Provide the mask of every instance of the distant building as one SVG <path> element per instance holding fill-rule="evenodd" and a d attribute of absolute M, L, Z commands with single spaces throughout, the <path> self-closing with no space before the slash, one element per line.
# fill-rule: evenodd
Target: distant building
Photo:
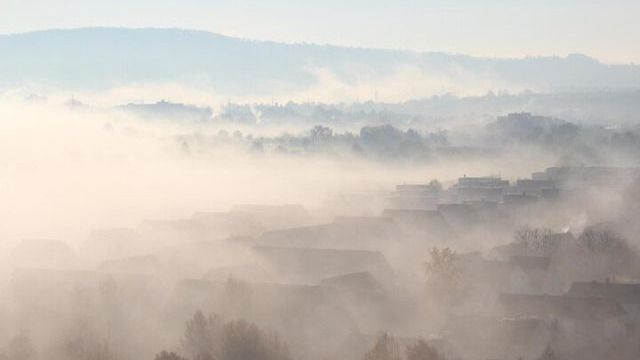
<path fill-rule="evenodd" d="M 402 230 L 410 234 L 415 234 L 437 240 L 450 240 L 456 236 L 455 233 L 441 212 L 437 210 L 400 209 L 385 209 L 382 214 L 391 218 L 400 226 Z"/>
<path fill-rule="evenodd" d="M 502 200 L 502 196 L 510 186 L 509 181 L 496 177 L 465 177 L 467 176 L 458 179 L 458 183 L 454 187 L 456 193 L 459 201 L 492 201 L 499 202 Z"/>
<path fill-rule="evenodd" d="M 547 178 L 558 186 L 563 187 L 580 185 L 595 186 L 600 186 L 608 188 L 616 188 L 623 187 L 634 181 L 640 179 L 640 168 L 636 167 L 619 167 L 597 166 L 581 166 L 579 167 L 551 167 L 546 169 L 545 173 Z"/>
<path fill-rule="evenodd" d="M 513 187 L 508 191 L 513 194 L 537 195 L 541 195 L 544 190 L 556 189 L 556 183 L 550 180 L 546 179 L 542 180 L 538 179 L 539 180 L 533 179 L 518 179 Z"/>
<path fill-rule="evenodd" d="M 504 312 L 504 316 L 522 316 L 551 317 L 570 321 L 572 325 L 578 322 L 591 322 L 622 318 L 625 314 L 624 308 L 617 302 L 613 300 L 600 297 L 583 297 L 564 295 L 535 295 L 513 294 L 501 294 L 499 300 Z"/>
<path fill-rule="evenodd" d="M 397 185 L 395 191 L 390 194 L 387 200 L 389 208 L 400 209 L 415 209 L 432 210 L 436 208 L 440 198 L 440 194 L 442 190 L 439 184 L 431 183 L 429 184 L 405 184 Z"/>
<path fill-rule="evenodd" d="M 570 296 L 597 297 L 614 301 L 620 303 L 625 310 L 636 322 L 640 321 L 640 284 L 634 283 L 629 284 L 625 283 L 597 282 L 574 282 L 571 286 L 567 294 Z"/>
<path fill-rule="evenodd" d="M 246 204 L 233 206 L 231 213 L 245 213 L 250 215 L 266 230 L 272 230 L 289 228 L 309 225 L 312 221 L 311 217 L 307 210 L 301 205 L 296 204 L 274 205 Z"/>

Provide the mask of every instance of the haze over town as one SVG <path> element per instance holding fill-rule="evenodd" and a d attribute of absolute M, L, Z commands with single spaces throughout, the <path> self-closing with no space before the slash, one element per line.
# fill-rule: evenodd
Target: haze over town
<path fill-rule="evenodd" d="M 439 360 L 639 359 L 640 355 L 640 222 L 640 64 L 636 2 L 567 1 L 526 3 L 521 1 L 457 2 L 416 1 L 324 2 L 278 0 L 265 2 L 135 1 L 119 4 L 96 1 L 0 1 L 0 360 L 286 360 L 290 359 Z"/>

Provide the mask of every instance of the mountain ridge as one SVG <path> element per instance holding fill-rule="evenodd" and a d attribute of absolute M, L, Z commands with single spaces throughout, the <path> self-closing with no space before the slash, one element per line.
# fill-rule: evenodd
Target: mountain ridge
<path fill-rule="evenodd" d="M 240 38 L 205 31 L 174 28 L 133 28 L 92 27 L 88 28 L 42 30 L 32 32 L 0 35 L 0 79 L 0 89 L 36 84 L 41 84 L 72 89 L 100 89 L 135 83 L 179 82 L 229 94 L 243 93 L 266 94 L 281 91 L 295 92 L 319 85 L 318 71 L 325 71 L 340 82 L 349 85 L 386 80 L 393 81 L 399 71 L 410 69 L 427 79 L 442 78 L 443 86 L 454 81 L 464 86 L 466 80 L 473 79 L 478 82 L 488 79 L 497 83 L 524 89 L 557 91 L 563 89 L 617 89 L 640 88 L 640 66 L 604 64 L 596 59 L 580 54 L 515 58 L 490 58 L 456 54 L 299 43 L 292 44 Z"/>

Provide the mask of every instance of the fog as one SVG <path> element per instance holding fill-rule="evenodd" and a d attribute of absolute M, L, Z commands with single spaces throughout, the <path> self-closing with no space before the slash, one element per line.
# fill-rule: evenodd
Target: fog
<path fill-rule="evenodd" d="M 371 358 L 406 355 L 462 359 L 501 356 L 506 358 L 585 355 L 585 346 L 592 346 L 593 357 L 634 358 L 637 349 L 624 341 L 634 320 L 635 295 L 572 295 L 590 283 L 631 288 L 637 275 L 636 226 L 632 216 L 637 182 L 635 127 L 610 129 L 591 125 L 579 125 L 548 117 L 520 114 L 470 121 L 460 118 L 444 130 L 426 122 L 413 122 L 414 127 L 370 124 L 359 128 L 329 121 L 309 128 L 272 117 L 257 125 L 236 121 L 221 105 L 209 119 L 180 118 L 188 113 L 139 112 L 81 104 L 82 93 L 71 102 L 23 100 L 13 95 L 2 99 L 1 159 L 3 279 L 2 355 L 10 359 L 60 358 L 65 359 L 203 358 Z M 465 335 L 474 325 L 489 329 L 487 338 Z M 595 327 L 574 339 L 576 322 Z M 603 312 L 608 325 L 601 329 L 591 311 Z M 548 166 L 566 166 L 541 173 Z M 621 348 L 612 353 L 610 343 Z"/>
<path fill-rule="evenodd" d="M 25 36 L 55 51 L 56 66 L 43 66 L 31 51 L 43 50 L 29 42 L 11 59 L 35 59 L 15 74 L 0 61 L 0 69 L 11 75 L 0 96 L 0 360 L 209 360 L 362 359 L 366 360 L 585 359 L 637 359 L 640 355 L 640 227 L 637 220 L 640 183 L 640 134 L 636 66 L 610 67 L 582 57 L 499 60 L 373 50 L 247 42 L 189 31 L 78 30 L 81 35 L 106 42 L 91 44 L 90 58 L 102 60 L 95 69 L 71 55 L 80 50 L 60 51 L 66 31 Z M 179 62 L 154 61 L 154 52 L 168 48 L 162 41 L 137 50 L 135 39 L 190 39 Z M 212 44 L 227 49 L 241 48 L 237 59 L 218 59 L 221 70 L 192 55 Z M 251 51 L 260 59 L 290 59 L 292 67 L 252 67 Z M 131 52 L 120 62 L 121 43 L 109 42 L 114 33 L 124 35 Z M 575 73 L 554 77 L 574 61 L 584 66 Z M 24 37 L 0 39 L 0 46 L 11 48 Z M 593 87 L 584 85 L 580 70 L 599 81 Z M 69 57 L 76 61 L 77 77 L 69 75 Z"/>

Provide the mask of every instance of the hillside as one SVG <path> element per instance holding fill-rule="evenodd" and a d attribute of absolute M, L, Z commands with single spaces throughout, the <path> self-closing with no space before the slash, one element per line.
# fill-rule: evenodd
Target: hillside
<path fill-rule="evenodd" d="M 463 84 L 467 81 L 496 83 L 496 91 L 506 87 L 554 90 L 627 89 L 640 87 L 640 65 L 606 65 L 584 55 L 571 55 L 567 57 L 543 57 L 516 59 L 491 59 L 439 53 L 425 53 L 303 44 L 286 44 L 245 40 L 199 31 L 167 29 L 84 28 L 68 30 L 52 30 L 20 34 L 0 35 L 0 90 L 36 84 L 74 90 L 109 88 L 113 86 L 136 83 L 178 82 L 229 94 L 257 94 L 266 95 L 281 91 L 295 91 L 312 87 L 320 81 L 318 72 L 327 73 L 342 83 L 351 84 L 379 79 L 392 79 L 397 72 L 409 69 L 426 75 L 415 80 L 439 82 L 438 89 L 448 92 L 450 83 Z"/>

